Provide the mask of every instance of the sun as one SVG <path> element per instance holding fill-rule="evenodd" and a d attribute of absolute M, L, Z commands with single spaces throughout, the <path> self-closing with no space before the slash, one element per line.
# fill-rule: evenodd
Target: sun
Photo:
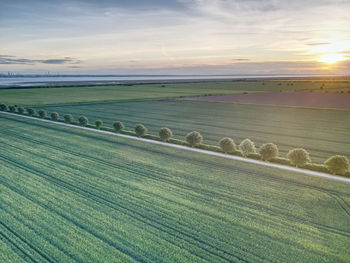
<path fill-rule="evenodd" d="M 318 58 L 317 60 L 318 62 L 322 62 L 326 63 L 331 64 L 345 60 L 347 59 L 341 54 L 337 53 L 328 53 L 330 54 L 325 54 Z"/>

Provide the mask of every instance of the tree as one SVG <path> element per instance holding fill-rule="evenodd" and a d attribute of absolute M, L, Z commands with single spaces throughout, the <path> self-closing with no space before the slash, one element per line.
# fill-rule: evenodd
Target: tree
<path fill-rule="evenodd" d="M 263 160 L 268 161 L 278 156 L 279 150 L 278 152 L 278 148 L 275 144 L 271 143 L 265 143 L 260 147 L 259 152 L 261 155 Z"/>
<path fill-rule="evenodd" d="M 80 116 L 78 120 L 80 125 L 82 126 L 86 126 L 88 124 L 88 120 L 87 117 L 83 116 Z"/>
<path fill-rule="evenodd" d="M 72 123 L 73 121 L 73 116 L 70 114 L 66 114 L 65 116 L 64 114 L 64 119 L 66 123 Z"/>
<path fill-rule="evenodd" d="M 233 139 L 226 137 L 224 138 L 222 138 L 219 142 L 219 144 L 222 150 L 226 153 L 231 153 L 236 149 L 236 145 L 234 141 L 233 140 Z"/>
<path fill-rule="evenodd" d="M 350 165 L 349 163 L 349 159 L 345 156 L 338 155 L 334 155 L 325 161 L 325 166 L 334 174 L 344 175 L 349 169 Z"/>
<path fill-rule="evenodd" d="M 103 126 L 103 121 L 101 120 L 96 120 L 95 123 L 96 128 L 99 129 Z"/>
<path fill-rule="evenodd" d="M 136 125 L 135 129 L 134 129 L 137 136 L 140 137 L 145 136 L 148 130 L 144 125 L 140 124 Z"/>
<path fill-rule="evenodd" d="M 200 145 L 202 143 L 203 139 L 202 135 L 198 132 L 196 131 L 195 131 L 188 133 L 186 136 L 186 140 L 188 144 L 192 147 L 198 145 Z"/>
<path fill-rule="evenodd" d="M 249 154 L 256 153 L 256 148 L 254 142 L 249 139 L 245 139 L 240 143 L 239 147 L 242 152 L 242 155 L 245 157 L 247 157 Z"/>
<path fill-rule="evenodd" d="M 14 106 L 9 106 L 10 113 L 11 112 L 16 112 L 17 108 Z"/>
<path fill-rule="evenodd" d="M 34 116 L 36 112 L 36 110 L 32 108 L 28 108 L 27 111 L 30 116 Z"/>
<path fill-rule="evenodd" d="M 162 128 L 159 131 L 159 136 L 162 141 L 168 141 L 171 137 L 172 139 L 173 135 L 172 131 L 168 128 L 164 128 L 166 127 Z"/>
<path fill-rule="evenodd" d="M 56 121 L 59 119 L 59 114 L 57 112 L 53 112 L 52 114 L 51 112 L 51 120 Z"/>
<path fill-rule="evenodd" d="M 24 107 L 20 107 L 19 106 L 18 111 L 20 114 L 24 114 L 25 112 L 25 108 Z"/>
<path fill-rule="evenodd" d="M 114 122 L 113 125 L 114 129 L 118 132 L 121 132 L 125 127 L 123 123 L 119 121 L 118 122 Z"/>
<path fill-rule="evenodd" d="M 39 112 L 38 112 L 40 117 L 44 119 L 47 117 L 47 114 L 45 110 L 39 110 Z"/>
<path fill-rule="evenodd" d="M 8 108 L 6 104 L 0 104 L 0 110 L 3 111 L 8 111 Z"/>
<path fill-rule="evenodd" d="M 291 161 L 292 164 L 296 165 L 296 167 L 304 166 L 306 163 L 311 162 L 311 160 L 309 156 L 309 154 L 305 149 L 301 148 L 291 149 L 287 154 L 287 158 Z"/>

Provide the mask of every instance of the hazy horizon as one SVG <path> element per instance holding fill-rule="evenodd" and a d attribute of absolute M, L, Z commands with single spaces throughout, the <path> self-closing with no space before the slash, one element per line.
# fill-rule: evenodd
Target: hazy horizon
<path fill-rule="evenodd" d="M 344 0 L 298 1 L 217 0 L 135 1 L 131 3 L 127 1 L 57 0 L 50 1 L 36 0 L 21 1 L 17 0 L 2 0 L 0 4 L 0 72 L 37 73 L 51 72 L 55 74 L 106 74 L 129 75 L 210 75 L 243 74 L 346 75 L 350 74 L 350 20 L 348 16 L 350 2 Z"/>

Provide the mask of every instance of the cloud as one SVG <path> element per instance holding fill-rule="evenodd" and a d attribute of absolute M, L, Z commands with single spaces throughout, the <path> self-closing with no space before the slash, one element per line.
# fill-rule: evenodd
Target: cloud
<path fill-rule="evenodd" d="M 292 1 L 282 0 L 278 1 L 274 0 L 265 0 L 263 1 L 259 0 L 177 0 L 189 8 L 196 9 L 202 11 L 211 12 L 213 13 L 218 11 L 225 12 L 241 11 L 242 12 L 263 12 L 285 10 L 291 10 L 295 11 L 295 8 L 312 8 L 324 6 L 345 4 L 349 1 L 345 0 L 310 0 L 306 1 L 302 0 L 296 0 Z"/>
<path fill-rule="evenodd" d="M 196 11 L 205 13 L 210 14 L 222 15 L 237 11 L 242 12 L 252 11 L 257 12 L 263 11 L 263 12 L 275 10 L 279 8 L 277 1 L 269 0 L 259 1 L 261 0 L 234 0 L 230 1 L 224 0 L 181 0 L 179 1 L 189 8 Z"/>
<path fill-rule="evenodd" d="M 308 43 L 305 45 L 312 46 L 327 45 L 332 44 L 329 42 L 314 42 L 312 43 Z"/>
<path fill-rule="evenodd" d="M 235 61 L 250 61 L 250 59 L 244 58 L 236 58 L 231 60 Z"/>
<path fill-rule="evenodd" d="M 98 0 L 26 0 L 0 0 L 0 54 L 16 54 L 17 57 L 0 55 L 0 70 L 26 70 L 50 66 L 50 70 L 56 67 L 60 71 L 64 64 L 66 69 L 79 63 L 82 70 L 100 70 L 110 68 L 124 70 L 142 68 L 154 68 L 160 69 L 181 65 L 187 70 L 189 65 L 222 65 L 235 64 L 246 72 L 256 70 L 252 63 L 248 68 L 244 63 L 280 61 L 316 61 L 324 49 L 340 48 L 333 43 L 343 43 L 342 47 L 349 46 L 345 40 L 349 38 L 350 21 L 347 14 L 350 7 L 350 0 L 297 0 L 293 1 L 281 0 L 153 0 Z M 230 70 L 225 67 L 213 67 L 214 72 Z M 198 67 L 198 71 L 210 71 L 210 67 Z M 267 64 L 263 67 L 273 69 L 277 64 Z M 84 64 L 72 57 L 84 58 Z M 341 52 L 347 55 L 347 50 L 343 48 Z M 290 68 L 297 69 L 298 64 Z"/>
<path fill-rule="evenodd" d="M 18 58 L 14 56 L 8 55 L 0 55 L 0 64 L 17 64 L 28 65 L 32 65 L 40 63 L 45 64 L 77 64 L 81 63 L 81 60 L 75 59 L 76 58 L 67 57 L 60 59 L 34 59 Z"/>

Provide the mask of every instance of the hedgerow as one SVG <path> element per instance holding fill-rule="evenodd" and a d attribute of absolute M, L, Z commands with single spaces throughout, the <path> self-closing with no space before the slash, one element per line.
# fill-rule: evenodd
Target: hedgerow
<path fill-rule="evenodd" d="M 219 144 L 224 153 L 232 153 L 234 149 L 235 151 L 236 149 L 236 145 L 233 139 L 226 137 L 224 138 L 222 138 L 219 142 Z"/>
<path fill-rule="evenodd" d="M 123 123 L 119 121 L 118 122 L 114 122 L 113 125 L 114 128 L 116 132 L 121 132 L 125 127 Z"/>
<path fill-rule="evenodd" d="M 328 169 L 330 171 L 334 174 L 344 175 L 348 172 L 350 164 L 349 165 L 349 160 L 346 156 L 336 155 L 335 155 L 326 160 L 324 164 Z"/>
<path fill-rule="evenodd" d="M 158 131 L 159 136 L 162 141 L 168 141 L 171 137 L 172 139 L 173 135 L 172 131 L 168 128 L 160 128 L 159 133 Z"/>
<path fill-rule="evenodd" d="M 103 126 L 103 121 L 101 120 L 96 120 L 95 123 L 96 128 L 99 129 Z"/>
<path fill-rule="evenodd" d="M 36 114 L 36 110 L 32 108 L 28 108 L 27 111 L 30 116 L 34 116 Z"/>
<path fill-rule="evenodd" d="M 301 148 L 297 148 L 292 150 L 291 150 L 287 153 L 287 157 L 290 161 L 293 164 L 297 167 L 303 166 L 307 163 L 311 162 L 311 160 L 309 156 L 309 154 L 305 149 Z"/>
<path fill-rule="evenodd" d="M 12 112 L 16 112 L 17 108 L 14 106 L 9 106 L 9 111 Z"/>
<path fill-rule="evenodd" d="M 268 161 L 272 159 L 277 157 L 279 152 L 278 149 L 277 145 L 276 145 L 272 143 L 265 143 L 260 147 L 259 152 L 263 160 Z"/>
<path fill-rule="evenodd" d="M 59 120 L 59 114 L 57 112 L 53 112 L 52 114 L 51 112 L 51 120 L 55 121 Z"/>
<path fill-rule="evenodd" d="M 8 106 L 5 104 L 0 104 L 0 110 L 3 111 L 8 111 Z"/>
<path fill-rule="evenodd" d="M 281 157 L 275 157 L 269 160 L 269 161 L 273 163 L 277 163 L 279 164 L 286 165 L 290 166 L 291 165 L 291 161 L 289 159 Z"/>
<path fill-rule="evenodd" d="M 25 112 L 25 108 L 24 107 L 20 107 L 19 106 L 18 111 L 20 114 L 24 114 Z"/>
<path fill-rule="evenodd" d="M 144 125 L 140 124 L 139 124 L 137 125 L 136 125 L 134 130 L 136 135 L 139 137 L 145 136 L 148 130 Z"/>
<path fill-rule="evenodd" d="M 243 156 L 246 157 L 250 154 L 252 154 L 256 153 L 256 148 L 254 142 L 249 139 L 245 139 L 240 143 L 239 148 L 241 151 Z"/>
<path fill-rule="evenodd" d="M 245 157 L 256 160 L 261 160 L 262 159 L 260 154 L 258 153 L 250 153 L 246 156 Z"/>
<path fill-rule="evenodd" d="M 80 116 L 78 120 L 80 125 L 82 126 L 86 126 L 88 123 L 88 118 L 84 116 Z"/>
<path fill-rule="evenodd" d="M 45 119 L 47 116 L 47 112 L 44 110 L 39 110 L 39 112 L 38 113 L 41 118 Z"/>
<path fill-rule="evenodd" d="M 73 121 L 73 116 L 71 114 L 68 114 L 64 115 L 64 121 L 67 123 L 72 123 Z"/>
<path fill-rule="evenodd" d="M 201 134 L 199 132 L 195 131 L 188 133 L 185 138 L 188 144 L 192 147 L 198 145 L 199 145 L 203 142 L 203 138 Z"/>

